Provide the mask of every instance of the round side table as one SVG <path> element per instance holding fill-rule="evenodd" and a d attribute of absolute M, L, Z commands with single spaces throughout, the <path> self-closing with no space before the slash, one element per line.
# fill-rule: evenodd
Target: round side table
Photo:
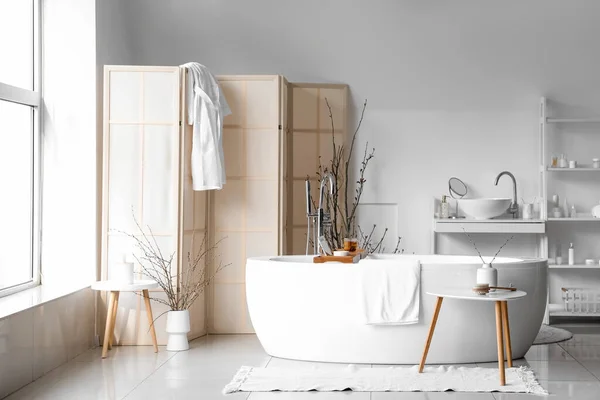
<path fill-rule="evenodd" d="M 515 291 L 509 291 L 499 290 L 495 292 L 491 292 L 485 295 L 480 295 L 466 289 L 460 290 L 452 290 L 451 289 L 426 293 L 429 295 L 437 296 L 437 300 L 422 358 L 419 367 L 419 373 L 422 373 L 442 304 L 444 298 L 475 301 L 491 301 L 495 302 L 498 356 L 498 360 L 500 380 L 500 385 L 505 386 L 504 353 L 504 344 L 506 344 L 506 352 L 508 368 L 512 367 L 512 351 L 511 344 L 507 302 L 513 300 L 525 297 L 527 293 L 519 290 Z"/>
<path fill-rule="evenodd" d="M 155 352 L 158 352 L 157 340 L 153 322 L 153 318 L 148 290 L 158 288 L 158 283 L 153 280 L 135 280 L 133 284 L 126 284 L 114 281 L 107 280 L 94 282 L 91 286 L 92 290 L 109 292 L 110 296 L 108 305 L 105 331 L 103 343 L 102 358 L 106 358 L 109 350 L 112 348 L 115 324 L 118 307 L 119 295 L 121 291 L 130 292 L 142 291 L 146 308 L 154 349 Z"/>

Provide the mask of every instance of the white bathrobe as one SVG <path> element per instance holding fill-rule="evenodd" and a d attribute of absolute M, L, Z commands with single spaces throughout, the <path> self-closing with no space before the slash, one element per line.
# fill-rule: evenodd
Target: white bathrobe
<path fill-rule="evenodd" d="M 193 140 L 191 160 L 193 187 L 195 191 L 218 189 L 222 189 L 226 179 L 222 140 L 223 128 L 223 117 L 232 113 L 214 75 L 204 66 L 195 62 L 191 62 L 181 65 L 188 70 L 187 91 L 188 124 L 193 125 Z"/>

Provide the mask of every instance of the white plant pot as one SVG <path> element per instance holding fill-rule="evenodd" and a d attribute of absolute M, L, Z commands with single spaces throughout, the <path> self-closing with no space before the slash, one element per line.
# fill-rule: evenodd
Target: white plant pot
<path fill-rule="evenodd" d="M 482 268 L 477 269 L 477 275 L 476 284 L 487 284 L 491 287 L 492 286 L 497 286 L 497 270 L 490 264 L 483 264 Z M 490 291 L 495 291 L 495 289 L 491 289 Z"/>
<path fill-rule="evenodd" d="M 190 330 L 190 323 L 189 310 L 185 310 L 181 311 L 171 311 L 167 312 L 166 332 L 168 333 L 168 341 L 166 351 L 185 351 L 189 349 L 187 334 Z"/>

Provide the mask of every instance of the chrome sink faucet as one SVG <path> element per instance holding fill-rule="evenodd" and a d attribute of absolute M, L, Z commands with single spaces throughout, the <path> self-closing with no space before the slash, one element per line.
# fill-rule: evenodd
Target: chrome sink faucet
<path fill-rule="evenodd" d="M 507 171 L 503 171 L 496 177 L 495 181 L 495 185 L 497 186 L 500 178 L 505 175 L 507 175 L 512 179 L 513 185 L 513 199 L 508 209 L 508 212 L 512 214 L 514 219 L 518 217 L 518 212 L 519 206 L 518 208 L 517 191 L 517 185 L 516 180 L 514 176 L 511 172 Z"/>
<path fill-rule="evenodd" d="M 325 212 L 323 208 L 324 202 L 325 189 L 328 183 L 329 185 L 330 194 L 333 195 L 336 190 L 336 183 L 334 175 L 330 172 L 324 175 L 321 180 L 320 185 L 319 197 L 318 218 L 317 224 L 318 228 L 316 241 L 319 242 L 320 237 L 323 236 L 324 228 L 331 225 L 331 209 L 330 212 Z M 317 253 L 319 253 L 318 249 L 322 248 L 320 242 L 317 248 Z"/>

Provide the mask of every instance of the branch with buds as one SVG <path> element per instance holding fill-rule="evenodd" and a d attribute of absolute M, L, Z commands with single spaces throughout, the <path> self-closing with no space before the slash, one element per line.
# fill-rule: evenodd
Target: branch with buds
<path fill-rule="evenodd" d="M 215 275 L 230 264 L 224 264 L 221 260 L 217 261 L 218 257 L 216 253 L 218 246 L 224 239 L 220 240 L 213 245 L 209 247 L 206 234 L 200 243 L 196 252 L 188 251 L 186 259 L 186 265 L 179 270 L 173 264 L 175 253 L 164 255 L 150 227 L 146 227 L 150 235 L 146 234 L 134 216 L 135 223 L 139 231 L 138 235 L 120 231 L 134 241 L 135 247 L 139 250 L 139 254 L 132 254 L 140 266 L 142 274 L 158 283 L 159 287 L 163 290 L 166 296 L 166 300 L 160 297 L 150 297 L 153 301 L 166 305 L 172 311 L 188 310 L 214 279 Z M 195 244 L 195 230 L 191 239 L 191 247 L 193 251 Z M 207 271 L 210 265 L 215 265 L 212 272 Z"/>
<path fill-rule="evenodd" d="M 383 243 L 387 233 L 387 227 L 379 238 L 374 237 L 376 224 L 369 233 L 363 232 L 356 222 L 358 208 L 367 182 L 365 175 L 369 163 L 375 156 L 375 148 L 369 148 L 368 141 L 364 149 L 356 181 L 352 182 L 350 169 L 354 152 L 357 136 L 362 124 L 367 106 L 367 100 L 365 100 L 357 126 L 351 138 L 348 150 L 343 144 L 338 144 L 335 139 L 335 128 L 332 109 L 326 97 L 325 102 L 328 110 L 331 127 L 332 159 L 324 165 L 320 157 L 317 175 L 319 182 L 326 173 L 332 173 L 337 183 L 337 190 L 331 195 L 327 193 L 325 199 L 326 208 L 331 210 L 331 231 L 324 234 L 329 246 L 333 249 L 343 248 L 344 238 L 359 238 L 360 245 L 368 254 L 385 251 Z M 394 253 L 404 252 L 400 248 L 401 237 L 398 237 Z M 311 201 L 316 209 L 316 203 L 311 196 Z"/>

